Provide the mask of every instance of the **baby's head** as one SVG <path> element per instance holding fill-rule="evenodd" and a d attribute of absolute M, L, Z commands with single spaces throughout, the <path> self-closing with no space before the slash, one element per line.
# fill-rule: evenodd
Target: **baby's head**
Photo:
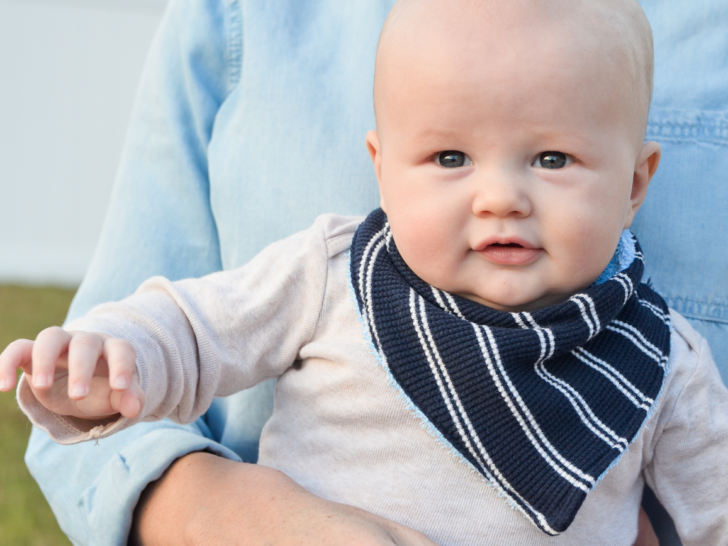
<path fill-rule="evenodd" d="M 646 194 L 648 184 L 659 163 L 660 147 L 654 142 L 643 144 L 652 86 L 652 39 L 649 25 L 636 0 L 400 0 L 391 13 L 380 38 L 374 92 L 377 129 L 366 136 L 379 182 L 382 208 L 387 213 L 394 239 L 404 260 L 419 277 L 434 286 L 505 311 L 520 311 L 544 307 L 564 300 L 595 281 L 614 255 L 622 229 L 629 227 Z"/>

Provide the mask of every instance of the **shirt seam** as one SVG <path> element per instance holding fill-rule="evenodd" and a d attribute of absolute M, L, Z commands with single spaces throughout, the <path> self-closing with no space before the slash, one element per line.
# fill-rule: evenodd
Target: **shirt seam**
<path fill-rule="evenodd" d="M 228 95 L 230 95 L 238 85 L 241 79 L 242 67 L 242 54 L 243 50 L 242 35 L 242 10 L 239 0 L 231 0 L 228 6 L 228 21 L 227 44 L 228 70 Z"/>
<path fill-rule="evenodd" d="M 717 308 L 724 311 L 728 311 L 728 306 L 724 303 L 707 301 L 686 297 L 665 295 L 664 298 L 668 303 L 670 307 L 682 307 L 679 305 L 673 305 L 676 303 L 697 305 Z M 686 311 L 685 309 L 678 309 L 679 312 L 685 316 L 697 320 L 702 320 L 707 322 L 728 323 L 728 317 L 700 314 L 693 312 Z"/>
<path fill-rule="evenodd" d="M 650 115 L 646 138 L 652 138 L 665 142 L 710 143 L 728 147 L 728 113 L 723 111 L 711 111 L 696 109 L 652 108 Z"/>
<path fill-rule="evenodd" d="M 690 383 L 697 372 L 704 354 L 705 341 L 702 339 L 695 350 L 696 354 L 696 362 L 689 376 L 680 389 L 671 408 L 669 413 L 663 425 L 659 427 L 659 434 L 657 430 L 652 443 L 652 450 L 654 454 L 657 442 L 658 443 L 664 431 L 669 425 L 680 402 L 680 400 L 685 390 Z M 691 344 L 678 332 L 676 332 L 685 342 L 690 348 Z M 654 462 L 655 458 L 653 454 L 652 461 Z"/>
<path fill-rule="evenodd" d="M 322 319 L 324 304 L 328 287 L 330 265 L 330 261 L 332 258 L 329 251 L 329 240 L 325 233 L 322 226 L 318 226 L 323 242 L 326 255 L 325 267 L 323 285 L 319 305 L 319 309 L 316 318 L 316 322 L 306 343 L 310 343 L 315 336 L 319 328 L 320 323 Z"/>

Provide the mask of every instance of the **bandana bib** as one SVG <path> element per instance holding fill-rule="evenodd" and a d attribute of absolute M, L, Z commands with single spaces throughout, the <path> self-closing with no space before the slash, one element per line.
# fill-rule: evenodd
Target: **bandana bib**
<path fill-rule="evenodd" d="M 661 297 L 641 281 L 644 266 L 640 249 L 633 235 L 628 242 L 635 247 L 630 265 L 562 303 L 532 312 L 512 313 L 498 311 L 435 288 L 418 278 L 403 261 L 394 244 L 384 211 L 376 210 L 359 226 L 352 241 L 350 275 L 361 318 L 382 364 L 413 404 L 440 434 L 481 474 L 547 534 L 556 535 L 568 528 L 589 492 L 634 439 L 654 405 L 663 384 L 670 347 L 670 327 L 668 309 Z"/>

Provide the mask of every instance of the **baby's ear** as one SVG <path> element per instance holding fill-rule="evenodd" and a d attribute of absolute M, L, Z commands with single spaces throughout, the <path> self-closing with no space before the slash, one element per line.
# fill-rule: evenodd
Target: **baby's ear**
<path fill-rule="evenodd" d="M 635 216 L 645 199 L 649 184 L 658 167 L 661 156 L 661 147 L 657 142 L 649 141 L 644 144 L 635 165 L 630 201 L 630 205 L 624 227 L 626 229 L 631 225 Z"/>
<path fill-rule="evenodd" d="M 366 145 L 373 163 L 380 190 L 380 205 L 382 209 L 386 211 L 383 198 L 383 194 L 381 190 L 381 146 L 378 134 L 376 130 L 370 130 L 366 136 Z"/>

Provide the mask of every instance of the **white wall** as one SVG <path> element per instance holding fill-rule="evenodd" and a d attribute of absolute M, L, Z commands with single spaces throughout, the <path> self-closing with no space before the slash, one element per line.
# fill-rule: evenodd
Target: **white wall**
<path fill-rule="evenodd" d="M 143 61 L 167 0 L 0 0 L 0 282 L 49 283 L 65 285 L 78 285 L 89 262 L 102 225 Z"/>

